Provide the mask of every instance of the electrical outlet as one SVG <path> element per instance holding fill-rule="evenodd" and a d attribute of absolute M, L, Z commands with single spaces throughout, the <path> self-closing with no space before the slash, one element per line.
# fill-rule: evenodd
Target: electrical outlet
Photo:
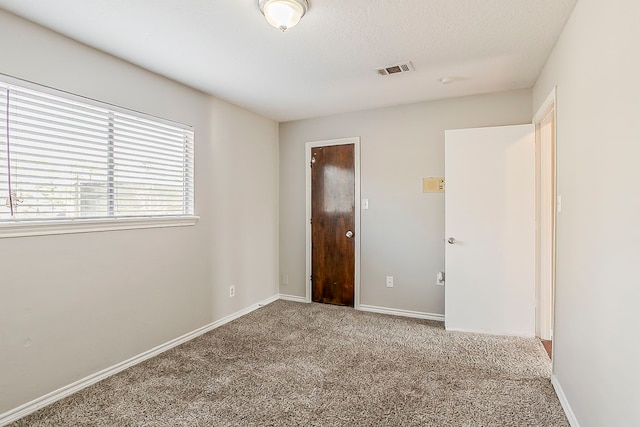
<path fill-rule="evenodd" d="M 386 287 L 391 288 L 394 286 L 394 281 L 393 276 L 386 276 Z"/>
<path fill-rule="evenodd" d="M 289 285 L 289 276 L 287 275 L 283 275 L 282 278 L 282 284 L 285 285 Z"/>
<path fill-rule="evenodd" d="M 436 275 L 436 286 L 444 286 L 445 284 L 445 273 L 443 272 L 437 272 Z"/>
<path fill-rule="evenodd" d="M 229 297 L 231 298 L 235 296 L 235 285 L 234 287 L 233 285 L 229 287 Z"/>

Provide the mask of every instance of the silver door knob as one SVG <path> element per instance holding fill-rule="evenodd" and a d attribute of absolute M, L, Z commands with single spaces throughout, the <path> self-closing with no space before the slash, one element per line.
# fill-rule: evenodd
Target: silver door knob
<path fill-rule="evenodd" d="M 455 238 L 451 237 L 449 238 L 448 238 L 447 242 L 450 244 L 454 244 L 455 242 Z"/>
<path fill-rule="evenodd" d="M 351 230 L 350 230 L 346 232 L 346 237 L 348 238 L 352 238 L 354 234 Z"/>

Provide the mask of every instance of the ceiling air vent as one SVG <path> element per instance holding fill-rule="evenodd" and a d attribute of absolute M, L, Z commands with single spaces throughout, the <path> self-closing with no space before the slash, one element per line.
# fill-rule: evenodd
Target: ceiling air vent
<path fill-rule="evenodd" d="M 408 62 L 393 65 L 381 68 L 377 70 L 378 74 L 383 76 L 400 73 L 407 72 L 415 70 L 414 69 L 410 61 L 406 61 Z"/>

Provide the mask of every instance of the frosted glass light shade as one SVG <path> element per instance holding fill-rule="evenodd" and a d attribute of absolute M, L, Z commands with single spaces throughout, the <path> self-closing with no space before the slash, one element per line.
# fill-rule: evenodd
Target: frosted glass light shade
<path fill-rule="evenodd" d="M 284 31 L 296 25 L 304 15 L 308 8 L 308 4 L 307 0 L 259 0 L 259 5 L 267 21 L 274 27 Z"/>

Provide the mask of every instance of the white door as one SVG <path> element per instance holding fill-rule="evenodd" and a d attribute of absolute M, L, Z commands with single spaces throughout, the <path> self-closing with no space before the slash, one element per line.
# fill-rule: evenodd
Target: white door
<path fill-rule="evenodd" d="M 535 130 L 533 124 L 501 127 L 453 130 L 445 131 L 445 256 L 446 276 L 445 299 L 445 325 L 447 329 L 509 335 L 534 336 L 535 332 Z"/>

